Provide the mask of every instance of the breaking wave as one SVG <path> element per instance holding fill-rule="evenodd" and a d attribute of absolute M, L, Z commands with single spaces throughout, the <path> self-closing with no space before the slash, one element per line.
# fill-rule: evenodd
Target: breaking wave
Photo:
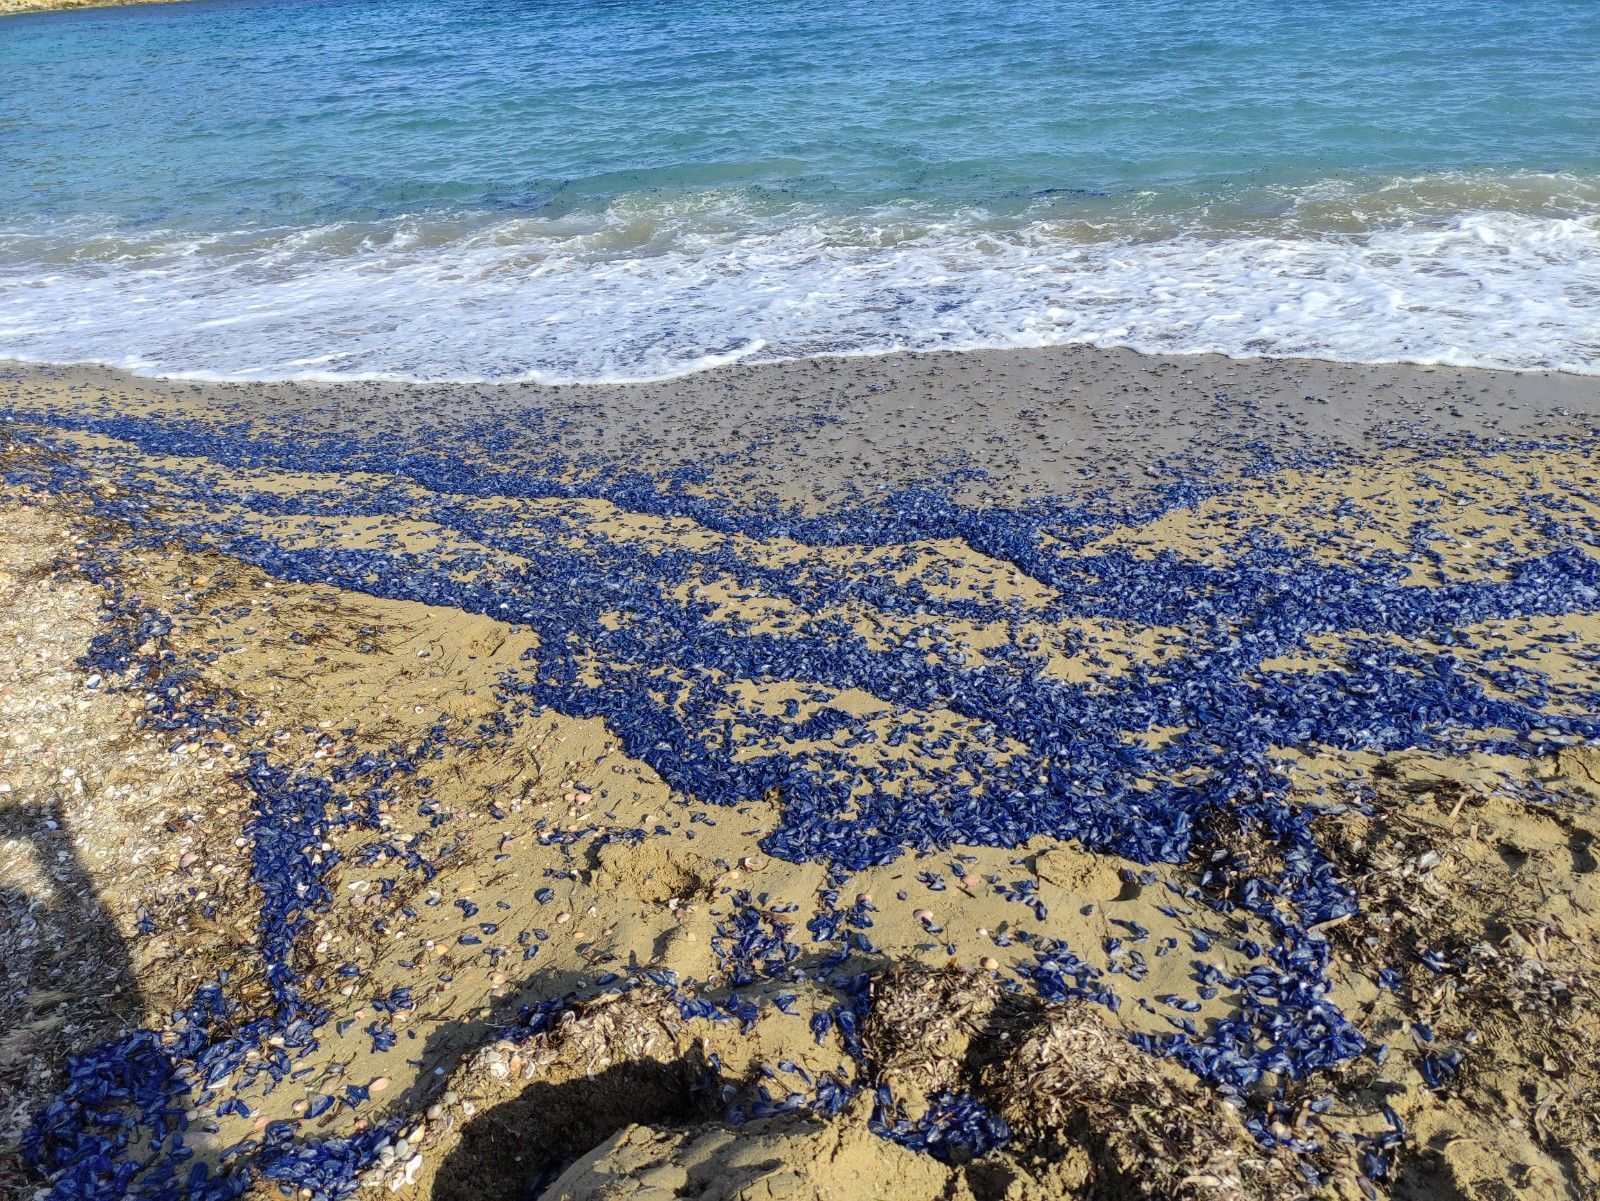
<path fill-rule="evenodd" d="M 552 215 L 469 212 L 226 232 L 131 231 L 80 219 L 0 226 L 0 355 L 32 361 L 107 363 L 147 374 L 231 379 L 362 378 L 587 382 L 661 378 L 730 362 L 897 351 L 1090 344 L 1159 352 L 1199 352 L 1600 373 L 1600 187 L 1570 176 L 1433 177 L 1358 188 L 1341 182 L 1173 206 L 1155 192 L 1115 197 L 1039 196 L 1011 211 L 934 211 L 909 205 L 836 213 L 748 190 L 629 194 L 593 210 Z"/>

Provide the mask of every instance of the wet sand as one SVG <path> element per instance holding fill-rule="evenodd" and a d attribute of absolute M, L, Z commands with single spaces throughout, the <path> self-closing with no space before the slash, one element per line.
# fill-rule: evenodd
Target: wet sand
<path fill-rule="evenodd" d="M 1072 494 L 1086 488 L 1141 486 L 1165 470 L 1228 471 L 1249 463 L 1255 441 L 1287 453 L 1344 449 L 1373 450 L 1415 437 L 1550 435 L 1589 431 L 1600 417 L 1600 383 L 1591 377 L 1403 365 L 1365 366 L 1310 360 L 1237 360 L 1215 355 L 1152 356 L 1130 351 L 1068 346 L 1061 348 L 813 359 L 761 366 L 732 366 L 676 379 L 629 385 L 547 387 L 530 384 L 405 384 L 378 382 L 262 384 L 206 383 L 148 379 L 101 367 L 57 368 L 0 365 L 0 386 L 49 387 L 105 405 L 298 424 L 325 431 L 428 430 L 487 422 L 515 431 L 535 414 L 569 454 L 661 471 L 698 464 L 756 495 L 823 504 L 852 488 L 876 492 L 971 467 L 988 474 L 972 494 L 987 503 L 1010 503 L 1035 492 Z"/>
<path fill-rule="evenodd" d="M 168 1047 L 195 1118 L 186 1146 L 213 1169 L 333 1196 L 345 1182 L 400 1197 L 1070 1197 L 1140 1186 L 1160 1197 L 1584 1197 L 1599 1183 L 1593 974 L 1600 965 L 1595 665 L 1600 629 L 1596 380 L 1571 377 L 1067 350 L 815 360 L 619 387 L 186 384 L 91 368 L 0 367 L 0 468 L 8 472 L 10 638 L 56 647 L 49 670 L 11 669 L 4 864 L 14 899 L 52 923 L 13 996 L 21 1053 L 50 1068 L 13 1082 L 36 1103 L 59 1094 L 58 1127 L 29 1157 L 65 1181 L 94 1154 L 123 1164 L 145 1152 L 83 1141 L 100 1094 L 66 1085 L 60 1057 L 144 1024 Z M 76 938 L 129 982 L 122 1012 L 66 1034 L 51 1016 L 88 982 Z M 226 1022 L 195 1013 L 196 992 L 225 971 Z M 208 1093 L 186 1075 L 200 1058 L 217 1069 Z"/>

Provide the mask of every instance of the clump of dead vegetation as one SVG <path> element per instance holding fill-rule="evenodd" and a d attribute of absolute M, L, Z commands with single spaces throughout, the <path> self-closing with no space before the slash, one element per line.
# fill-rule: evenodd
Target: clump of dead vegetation
<path fill-rule="evenodd" d="M 1549 781 L 1527 788 L 1478 789 L 1380 760 L 1374 773 L 1375 794 L 1362 813 L 1352 810 L 1326 825 L 1324 844 L 1357 898 L 1359 918 L 1330 931 L 1343 964 L 1387 983 L 1371 1013 L 1374 1026 L 1387 1025 L 1414 1056 L 1433 1104 L 1473 1115 L 1455 1121 L 1473 1128 L 1491 1150 L 1476 1163 L 1446 1173 L 1465 1196 L 1491 1177 L 1495 1160 L 1544 1156 L 1548 1179 L 1576 1197 L 1600 1194 L 1600 1005 L 1595 998 L 1600 947 L 1594 855 L 1596 819 L 1591 802 Z"/>
<path fill-rule="evenodd" d="M 1302 1196 L 1309 1190 L 1288 1155 L 1264 1148 L 1245 1127 L 1238 1111 L 1214 1093 L 1131 1046 L 1094 1007 L 1082 1004 L 1048 1013 L 1036 1031 L 1010 1057 L 987 1068 L 982 1084 L 1019 1139 L 1014 1152 L 1034 1174 L 1081 1173 L 1085 1196 L 1234 1200 Z"/>
<path fill-rule="evenodd" d="M 876 980 L 863 1038 L 871 1084 L 887 1085 L 913 1115 L 939 1094 L 970 1093 L 1004 1121 L 1013 1137 L 1005 1148 L 967 1166 L 968 1184 L 976 1195 L 1236 1201 L 1304 1196 L 1314 1192 L 1288 1152 L 1265 1146 L 1248 1130 L 1238 1109 L 1183 1070 L 1134 1048 L 1106 1010 L 1089 1002 L 1050 1004 L 1003 990 L 996 978 L 951 967 L 944 969 L 904 968 Z M 1356 1195 L 1354 1158 L 1334 1150 L 1321 1158 L 1318 1196 Z"/>
<path fill-rule="evenodd" d="M 867 1068 L 876 1083 L 888 1086 L 897 1098 L 903 1098 L 909 1116 L 918 1117 L 927 1110 L 927 1099 L 941 1093 L 966 1090 L 995 1057 L 1013 1049 L 1035 1019 L 1031 1006 L 1004 992 L 993 974 L 976 975 L 954 968 L 938 971 L 907 968 L 878 977 L 869 987 L 870 1007 L 862 1032 Z"/>

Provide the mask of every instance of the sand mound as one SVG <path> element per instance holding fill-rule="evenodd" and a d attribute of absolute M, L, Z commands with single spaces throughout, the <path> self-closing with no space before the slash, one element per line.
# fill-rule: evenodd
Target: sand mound
<path fill-rule="evenodd" d="M 572 1166 L 540 1195 L 540 1201 L 671 1201 L 679 1197 L 699 1201 L 858 1201 L 863 1198 L 898 1196 L 934 1198 L 951 1195 L 952 1172 L 936 1161 L 873 1136 L 858 1108 L 851 1115 L 828 1122 L 802 1116 L 768 1119 L 734 1130 L 720 1124 L 677 1133 L 630 1125 Z"/>
<path fill-rule="evenodd" d="M 708 1043 L 680 1019 L 667 997 L 643 995 L 568 1011 L 544 1035 L 489 1046 L 456 1074 L 430 1129 L 435 1133 L 412 1184 L 435 1201 L 479 1201 L 536 1195 L 547 1201 L 652 1201 L 674 1197 L 752 1201 L 846 1201 L 857 1197 L 948 1198 L 952 1201 L 1042 1201 L 1046 1198 L 1166 1198 L 1207 1201 L 1358 1195 L 1353 1155 L 1327 1151 L 1315 1157 L 1324 1171 L 1313 1189 L 1286 1150 L 1266 1151 L 1235 1109 L 1188 1073 L 1135 1049 L 1100 1008 L 1085 1001 L 1050 1006 L 1006 992 L 992 975 L 953 968 L 898 968 L 868 985 L 863 1030 L 864 1070 L 853 1096 L 833 1114 L 803 1109 L 745 1123 L 695 1120 L 716 1108 L 712 1101 L 760 1086 L 759 1055 L 738 1063 L 738 1041 Z M 1314 1116 L 1298 1133 L 1315 1140 Z"/>

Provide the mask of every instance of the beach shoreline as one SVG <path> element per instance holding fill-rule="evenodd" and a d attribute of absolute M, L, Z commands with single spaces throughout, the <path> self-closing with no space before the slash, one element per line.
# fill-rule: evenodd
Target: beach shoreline
<path fill-rule="evenodd" d="M 0 849 L 29 924 L 14 1040 L 45 1072 L 7 1081 L 55 1115 L 29 1156 L 54 1174 L 135 1154 L 96 1139 L 106 1076 L 148 1028 L 165 1067 L 115 1100 L 138 1126 L 179 1101 L 194 1114 L 187 1150 L 218 1179 L 421 1198 L 623 1198 L 634 1176 L 816 1199 L 1057 1197 L 1133 1179 L 1197 1200 L 1459 1193 L 1579 1198 L 1600 1179 L 1593 975 L 1600 970 L 1600 737 L 1592 727 L 1600 545 L 1600 387 L 1589 377 L 1063 349 L 793 361 L 632 385 L 195 384 L 96 368 L 0 364 L 0 472 L 7 483 L 4 639 L 28 650 L 0 683 L 9 740 Z M 79 974 L 103 969 L 122 999 L 77 1029 L 52 1019 Z"/>
<path fill-rule="evenodd" d="M 0 359 L 0 398 L 36 387 L 97 395 L 97 410 L 231 413 L 241 420 L 293 418 L 321 431 L 354 430 L 371 420 L 420 421 L 446 428 L 558 409 L 573 455 L 618 456 L 667 472 L 754 440 L 766 446 L 740 458 L 741 485 L 760 479 L 763 494 L 814 502 L 859 486 L 883 489 L 928 482 L 958 468 L 989 475 L 973 485 L 990 498 L 1012 501 L 1035 491 L 1060 494 L 1093 489 L 1095 472 L 1115 486 L 1155 478 L 1200 451 L 1197 469 L 1237 469 L 1264 439 L 1282 452 L 1379 449 L 1404 438 L 1514 437 L 1589 432 L 1600 419 L 1600 377 L 1548 371 L 1515 371 L 1408 364 L 1361 364 L 1305 358 L 1237 358 L 1216 354 L 1150 354 L 1122 348 L 1064 347 L 902 352 L 724 365 L 655 381 L 547 385 L 532 382 L 327 380 L 219 382 L 143 375 L 100 364 L 40 364 Z M 817 433 L 800 480 L 791 479 L 800 427 Z"/>
<path fill-rule="evenodd" d="M 0 1201 L 1593 1201 L 1600 1196 L 1600 151 L 1600 5 L 1407 0 L 1332 22 L 1268 0 L 1153 5 L 815 0 L 744 4 L 263 0 L 0 0 L 0 416 Z"/>

